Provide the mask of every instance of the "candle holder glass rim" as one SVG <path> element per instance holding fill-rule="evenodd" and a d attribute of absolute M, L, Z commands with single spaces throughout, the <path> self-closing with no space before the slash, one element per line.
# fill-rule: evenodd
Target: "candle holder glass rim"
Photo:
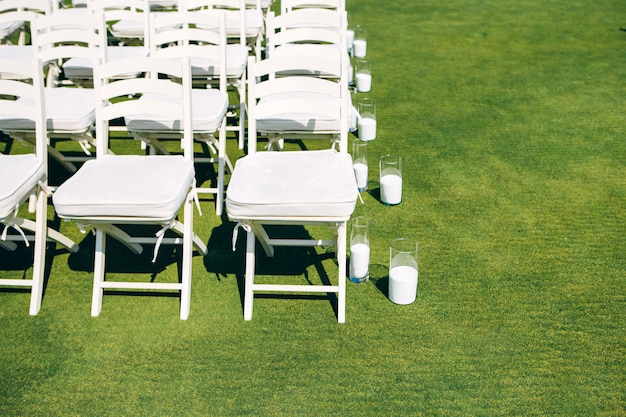
<path fill-rule="evenodd" d="M 396 238 L 391 241 L 389 246 L 391 251 L 392 248 L 396 253 L 416 253 L 416 254 L 420 252 L 421 247 L 419 243 L 416 239 L 412 238 Z M 414 249 L 406 249 L 410 247 Z"/>
<path fill-rule="evenodd" d="M 360 216 L 355 216 L 350 219 L 350 225 L 353 227 L 365 227 L 365 226 L 369 227 L 371 224 L 371 218 L 368 216 L 362 215 L 358 215 Z"/>
<path fill-rule="evenodd" d="M 400 164 L 402 161 L 402 156 L 393 154 L 383 154 L 385 155 L 381 155 L 379 158 L 380 161 L 385 161 L 392 158 L 397 159 Z"/>

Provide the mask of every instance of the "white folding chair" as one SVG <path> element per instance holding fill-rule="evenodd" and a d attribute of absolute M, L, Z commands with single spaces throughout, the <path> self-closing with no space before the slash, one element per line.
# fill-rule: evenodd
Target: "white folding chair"
<path fill-rule="evenodd" d="M 198 11 L 190 12 L 180 11 L 175 13 L 152 14 L 151 19 L 151 55 L 162 58 L 179 60 L 183 58 L 191 59 L 192 77 L 200 86 L 192 90 L 193 110 L 193 130 L 195 140 L 203 143 L 208 151 L 216 154 L 217 158 L 211 157 L 207 158 L 197 157 L 193 160 L 197 163 L 217 163 L 216 186 L 197 188 L 198 193 L 216 194 L 216 214 L 221 215 L 223 206 L 225 167 L 232 171 L 232 166 L 226 154 L 226 128 L 228 104 L 227 79 L 227 51 L 224 14 L 217 11 Z M 171 116 L 168 120 L 160 120 L 149 123 L 138 123 L 131 118 L 127 118 L 126 123 L 128 129 L 135 137 L 144 141 L 160 154 L 169 154 L 168 150 L 160 140 L 173 136 L 180 137 L 181 123 Z M 151 99 L 149 95 L 138 100 Z"/>
<path fill-rule="evenodd" d="M 32 61 L 26 64 L 18 60 L 0 59 L 0 72 L 9 71 L 20 76 L 15 80 L 0 79 L 0 130 L 7 128 L 12 129 L 23 120 L 29 120 L 35 125 L 35 153 L 0 155 L 0 222 L 3 226 L 0 236 L 0 248 L 11 251 L 17 248 L 16 241 L 24 241 L 27 247 L 34 240 L 34 258 L 32 278 L 26 279 L 0 279 L 0 286 L 31 287 L 30 315 L 35 315 L 39 312 L 42 299 L 45 269 L 47 240 L 53 240 L 60 243 L 74 253 L 78 248 L 74 242 L 47 226 L 47 200 L 51 192 L 47 184 L 47 145 L 43 81 L 43 73 L 41 61 Z M 20 216 L 19 212 L 24 203 L 30 199 L 29 211 L 34 214 L 34 220 Z M 9 234 L 10 229 L 14 230 L 18 234 Z"/>
<path fill-rule="evenodd" d="M 237 239 L 237 232 L 241 226 L 247 232 L 245 265 L 244 320 L 251 320 L 254 294 L 258 292 L 320 292 L 337 294 L 337 318 L 340 323 L 345 321 L 346 223 L 354 209 L 358 193 L 350 156 L 347 151 L 348 108 L 347 83 L 341 76 L 336 80 L 306 76 L 272 77 L 277 71 L 284 71 L 289 63 L 284 60 L 272 58 L 256 63 L 252 58 L 249 62 L 249 120 L 248 134 L 249 154 L 237 161 L 227 192 L 226 206 L 229 218 L 237 223 L 233 235 L 233 246 Z M 339 277 L 336 285 L 315 284 L 311 285 L 267 284 L 257 282 L 255 274 L 255 242 L 258 238 L 268 257 L 274 256 L 274 246 L 335 246 Z M 305 139 L 315 135 L 330 136 L 336 141 L 334 149 L 272 152 L 257 152 L 257 129 Z M 333 238 L 321 240 L 272 238 L 265 229 L 265 225 L 327 225 L 333 232 Z M 339 71 L 332 66 L 345 67 L 346 62 L 313 57 L 307 61 L 305 55 L 290 63 L 295 70 L 304 65 L 325 72 Z"/>
<path fill-rule="evenodd" d="M 347 142 L 347 129 L 343 125 L 344 120 L 338 117 L 344 113 L 328 111 L 324 112 L 316 110 L 316 106 L 325 110 L 342 108 L 345 100 L 349 101 L 345 66 L 348 60 L 345 51 L 334 54 L 314 53 L 317 49 L 305 48 L 307 54 L 289 54 L 284 56 L 274 57 L 255 63 L 255 73 L 260 82 L 250 77 L 248 92 L 248 111 L 250 118 L 248 125 L 248 140 L 256 141 L 257 135 L 265 137 L 269 140 L 268 148 L 282 148 L 285 139 L 328 139 L 341 145 Z M 255 142 L 249 146 L 254 148 Z"/>
<path fill-rule="evenodd" d="M 235 90 L 238 101 L 235 105 L 238 109 L 236 118 L 238 122 L 236 126 L 228 126 L 226 130 L 237 131 L 239 148 L 243 150 L 245 137 L 246 111 L 246 69 L 248 54 L 247 38 L 246 34 L 247 26 L 247 17 L 244 0 L 181 0 L 181 8 L 185 11 L 199 11 L 217 9 L 227 14 L 227 36 L 229 41 L 226 49 L 227 75 L 227 85 Z M 206 25 L 199 23 L 199 28 L 207 28 Z"/>
<path fill-rule="evenodd" d="M 0 47 L 0 59 L 18 60 L 25 63 L 31 63 L 34 56 L 34 52 L 32 44 L 30 40 L 26 40 L 25 34 L 37 14 L 49 14 L 52 10 L 50 0 L 2 0 L 0 3 L 0 37 L 2 40 Z M 20 29 L 19 39 L 16 45 L 12 44 L 7 37 L 14 31 Z M 0 78 L 15 78 L 15 74 L 8 72 L 6 73 L 0 73 Z M 17 24 L 18 29 L 11 29 Z"/>
<path fill-rule="evenodd" d="M 166 60 L 150 57 L 124 59 L 108 62 L 94 68 L 95 87 L 97 96 L 97 158 L 87 162 L 70 178 L 59 187 L 52 200 L 60 217 L 95 229 L 96 237 L 92 316 L 98 316 L 101 310 L 104 289 L 132 289 L 178 291 L 181 297 L 180 316 L 182 320 L 189 318 L 193 246 L 205 255 L 207 246 L 193 233 L 193 205 L 196 200 L 193 155 L 192 107 L 190 66 L 188 60 Z M 161 244 L 182 244 L 182 260 L 180 282 L 173 283 L 153 282 L 116 282 L 105 279 L 106 236 L 117 239 L 137 254 L 143 251 L 141 244 L 154 244 L 154 262 Z M 168 119 L 173 115 L 182 122 L 184 155 L 109 155 L 101 151 L 108 148 L 109 133 L 108 123 L 116 118 L 134 116 L 148 121 Z M 156 225 L 161 229 L 153 236 L 133 236 L 121 229 L 122 225 Z M 160 75 L 129 79 L 119 79 L 119 75 L 134 71 Z M 153 99 L 140 101 L 130 98 L 138 94 L 149 94 Z M 169 230 L 178 233 L 181 237 L 164 237 Z M 181 207 L 184 214 L 184 224 L 177 219 Z"/>
<path fill-rule="evenodd" d="M 147 0 L 92 0 L 88 3 L 87 12 L 96 15 L 103 15 L 107 26 L 113 36 L 106 43 L 106 60 L 111 61 L 125 58 L 147 56 L 149 52 L 149 8 Z M 76 82 L 91 84 L 93 77 L 92 59 L 86 59 L 82 57 L 72 57 L 63 63 L 63 72 L 67 78 Z M 138 28 L 135 34 L 135 29 L 126 31 L 114 29 L 122 26 L 127 27 Z M 139 74 L 126 74 L 123 76 L 132 77 Z"/>
<path fill-rule="evenodd" d="M 260 58 L 260 49 L 258 48 L 261 44 L 264 27 L 264 14 L 259 2 L 255 2 L 251 5 L 247 5 L 245 0 L 183 0 L 183 5 L 184 9 L 189 11 L 196 10 L 220 10 L 224 12 L 226 16 L 226 31 L 228 39 L 239 43 L 242 37 L 248 40 L 248 45 L 255 54 L 258 53 L 257 58 Z"/>
<path fill-rule="evenodd" d="M 92 133 L 95 119 L 95 97 L 93 88 L 74 88 L 82 85 L 73 83 L 64 73 L 64 63 L 73 58 L 89 62 L 106 59 L 106 30 L 103 16 L 84 13 L 79 19 L 68 9 L 63 9 L 44 16 L 37 16 L 33 23 L 33 40 L 36 56 L 48 65 L 48 86 L 45 90 L 48 131 L 50 145 L 49 154 L 71 172 L 76 172 L 75 162 L 81 162 L 92 157 L 91 148 L 96 144 Z M 84 156 L 66 155 L 56 149 L 55 142 L 69 139 L 78 143 Z"/>
<path fill-rule="evenodd" d="M 31 19 L 30 13 L 48 13 L 57 8 L 55 2 L 51 0 L 0 0 L 0 15 L 8 13 L 11 18 L 0 19 L 0 43 L 9 45 L 13 45 L 9 37 L 19 30 L 17 45 L 26 45 L 26 34 L 28 30 L 28 24 Z M 19 14 L 27 11 L 27 13 L 21 15 Z"/>
<path fill-rule="evenodd" d="M 268 57 L 273 57 L 282 54 L 299 54 L 318 53 L 302 51 L 296 48 L 306 44 L 311 51 L 320 48 L 323 54 L 337 55 L 337 59 L 341 59 L 341 55 L 347 48 L 345 35 L 347 28 L 347 15 L 345 11 L 311 8 L 305 9 L 298 9 L 288 13 L 276 15 L 272 12 L 268 13 L 267 24 L 267 35 L 266 48 Z"/>

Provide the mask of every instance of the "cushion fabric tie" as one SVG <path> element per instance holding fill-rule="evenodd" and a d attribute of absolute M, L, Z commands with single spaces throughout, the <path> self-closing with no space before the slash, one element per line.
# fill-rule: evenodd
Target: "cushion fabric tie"
<path fill-rule="evenodd" d="M 10 227 L 17 231 L 22 237 L 25 243 L 26 247 L 30 246 L 29 242 L 25 234 L 19 225 L 15 224 L 15 220 L 17 216 L 19 208 L 19 203 L 12 212 L 8 219 L 3 222 L 6 224 L 0 237 L 1 240 L 6 241 L 8 229 Z"/>
<path fill-rule="evenodd" d="M 251 232 L 252 230 L 251 226 L 249 223 L 243 222 L 237 222 L 233 230 L 232 241 L 232 251 L 234 252 L 236 249 L 236 243 L 238 238 L 239 228 L 243 229 L 247 232 Z"/>

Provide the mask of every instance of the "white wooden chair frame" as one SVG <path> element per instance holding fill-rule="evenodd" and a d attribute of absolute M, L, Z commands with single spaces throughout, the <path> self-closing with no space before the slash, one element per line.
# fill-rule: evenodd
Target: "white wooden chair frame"
<path fill-rule="evenodd" d="M 35 121 L 35 156 L 42 164 L 45 175 L 20 203 L 24 203 L 30 197 L 29 211 L 35 214 L 35 220 L 27 219 L 17 215 L 17 207 L 12 215 L 0 220 L 5 229 L 3 233 L 7 232 L 6 228 L 15 228 L 21 235 L 4 235 L 0 240 L 0 246 L 9 251 L 17 249 L 16 241 L 34 242 L 34 257 L 32 279 L 0 279 L 0 286 L 21 287 L 31 287 L 31 295 L 29 315 L 37 315 L 40 309 L 42 300 L 46 259 L 46 246 L 48 241 L 55 241 L 66 247 L 70 252 L 75 252 L 79 249 L 75 243 L 57 231 L 47 226 L 47 202 L 51 192 L 47 184 L 47 148 L 46 121 L 44 104 L 43 73 L 41 61 L 37 60 L 27 64 L 17 61 L 1 59 L 0 64 L 0 72 L 9 70 L 19 75 L 22 80 L 32 79 L 32 86 L 22 81 L 0 79 L 0 93 L 15 96 L 30 98 L 32 102 L 31 106 L 9 100 L 0 100 L 0 114 L 11 117 L 31 119 Z M 10 158 L 19 156 L 3 155 L 0 158 Z"/>
<path fill-rule="evenodd" d="M 165 219 L 156 219 L 152 217 L 133 216 L 129 217 L 117 216 L 110 217 L 90 216 L 67 217 L 62 215 L 58 209 L 60 217 L 93 227 L 96 232 L 93 294 L 92 301 L 92 316 L 99 316 L 102 306 L 103 293 L 105 289 L 126 289 L 178 291 L 181 297 L 180 319 L 185 320 L 189 317 L 193 246 L 204 255 L 207 251 L 206 244 L 193 232 L 193 202 L 195 198 L 195 190 L 193 186 L 188 192 L 183 205 L 184 224 L 175 218 Z M 189 59 L 182 59 L 177 61 L 146 57 L 116 61 L 94 66 L 94 77 L 98 99 L 96 125 L 98 148 L 97 158 L 113 159 L 118 157 L 104 154 L 108 144 L 109 135 L 108 122 L 128 114 L 145 114 L 146 110 L 137 106 L 138 100 L 131 100 L 120 103 L 113 103 L 112 97 L 127 96 L 133 91 L 140 92 L 133 88 L 133 83 L 140 82 L 143 92 L 172 94 L 176 91 L 182 105 L 184 160 L 193 161 L 193 139 L 191 113 L 191 76 Z M 137 254 L 142 252 L 142 244 L 156 244 L 155 255 L 159 244 L 182 244 L 183 250 L 182 256 L 181 279 L 180 283 L 134 282 L 118 282 L 105 280 L 106 235 L 113 237 Z M 126 224 L 142 225 L 156 224 L 178 233 L 182 237 L 162 238 L 155 236 L 132 237 L 117 226 Z M 175 82 L 148 76 L 142 79 L 119 79 L 119 75 L 134 71 L 141 72 L 154 70 L 183 81 L 179 87 L 171 87 Z M 164 102 L 156 108 L 160 115 L 179 114 L 182 106 L 173 103 Z M 140 158 L 159 158 L 162 156 L 144 156 Z M 61 192 L 65 184 L 60 186 L 57 195 Z"/>
<path fill-rule="evenodd" d="M 195 12 L 181 11 L 177 13 L 152 14 L 150 25 L 153 31 L 150 36 L 151 40 L 151 56 L 167 59 L 198 58 L 211 60 L 219 64 L 212 82 L 217 82 L 218 90 L 227 95 L 226 54 L 226 48 L 225 17 L 222 13 L 209 10 Z M 194 157 L 195 162 L 217 164 L 217 183 L 215 187 L 198 187 L 197 192 L 201 194 L 214 194 L 216 201 L 216 214 L 221 215 L 223 210 L 225 186 L 224 180 L 226 169 L 232 172 L 233 166 L 226 153 L 226 144 L 227 116 L 225 113 L 215 138 L 215 131 L 200 131 L 194 125 L 194 138 L 198 141 L 205 143 L 210 151 L 216 150 L 216 157 Z M 140 132 L 132 132 L 147 141 L 149 145 L 159 153 L 164 154 L 171 153 L 159 142 L 159 138 L 180 137 L 180 132 L 165 131 L 153 132 L 144 131 Z M 217 30 L 200 29 L 195 25 L 199 22 L 206 24 L 212 22 Z"/>
<path fill-rule="evenodd" d="M 350 216 L 303 216 L 281 217 L 263 215 L 238 217 L 229 213 L 229 217 L 238 223 L 235 230 L 242 226 L 247 233 L 245 263 L 244 320 L 252 320 L 254 294 L 258 292 L 316 292 L 337 294 L 337 319 L 339 323 L 345 322 L 346 293 L 346 224 Z M 256 262 L 255 243 L 257 238 L 268 257 L 274 256 L 274 246 L 335 246 L 338 268 L 338 280 L 336 285 L 309 285 L 265 284 L 255 283 L 255 266 Z M 337 82 L 309 77 L 296 77 L 274 78 L 270 76 L 268 81 L 256 82 L 268 74 L 268 68 L 273 68 L 269 61 L 263 61 L 256 63 L 251 59 L 248 64 L 249 68 L 249 116 L 248 139 L 250 154 L 257 151 L 257 133 L 256 120 L 278 110 L 271 105 L 257 109 L 257 99 L 266 93 L 265 88 L 276 88 L 278 92 L 290 89 L 296 90 L 301 87 L 305 78 L 313 82 L 308 84 L 316 91 L 325 91 L 324 84 L 337 84 L 328 88 L 329 94 L 337 94 L 341 101 L 340 110 L 341 127 L 339 132 L 311 132 L 312 136 L 323 134 L 330 134 L 338 139 L 339 152 L 347 152 L 348 110 L 349 98 L 346 78 L 341 76 L 347 72 L 347 54 L 340 62 L 340 76 Z M 268 225 L 329 225 L 333 231 L 334 238 L 329 240 L 301 239 L 276 239 L 269 236 L 264 227 Z M 321 108 L 314 105 L 304 111 L 332 116 L 337 116 L 335 108 Z M 284 132 L 284 134 L 292 133 L 294 137 L 312 137 L 301 132 Z M 336 71 L 330 66 L 322 68 L 330 72 Z M 293 105 L 307 105 L 303 102 L 293 101 Z M 319 65 L 320 60 L 315 57 L 310 57 Z M 233 243 L 237 240 L 235 232 Z"/>

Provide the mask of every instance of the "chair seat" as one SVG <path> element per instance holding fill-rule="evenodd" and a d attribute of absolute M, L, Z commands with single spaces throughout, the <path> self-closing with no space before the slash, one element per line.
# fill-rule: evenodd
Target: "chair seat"
<path fill-rule="evenodd" d="M 15 60 L 26 63 L 32 62 L 34 53 L 32 45 L 0 45 L 0 59 L 8 59 Z M 9 79 L 20 79 L 15 74 L 7 73 L 0 73 L 0 78 Z"/>
<path fill-rule="evenodd" d="M 229 217 L 235 219 L 264 219 L 273 218 L 284 220 L 291 217 L 336 218 L 349 218 L 355 208 L 358 192 L 350 155 L 332 150 L 315 151 L 273 152 L 259 152 L 241 158 L 237 162 L 228 186 L 226 204 Z"/>
<path fill-rule="evenodd" d="M 24 23 L 23 21 L 13 21 L 11 22 L 5 22 L 0 24 L 0 38 L 4 39 L 5 38 L 9 36 L 14 32 L 18 30 Z"/>
<path fill-rule="evenodd" d="M 69 78 L 93 78 L 93 61 L 85 58 L 74 57 L 70 59 L 63 64 L 63 68 L 65 75 Z M 107 49 L 107 60 L 110 61 L 134 57 L 144 57 L 149 55 L 149 49 L 142 46 L 109 46 Z M 128 74 L 128 77 L 133 77 L 139 75 L 136 73 Z"/>
<path fill-rule="evenodd" d="M 212 133 L 218 130 L 221 124 L 228 107 L 228 95 L 217 89 L 192 89 L 192 112 L 193 128 L 194 132 L 205 132 Z M 125 120 L 128 130 L 132 132 L 151 131 L 182 131 L 181 120 L 174 118 L 168 119 L 138 115 L 136 116 L 127 116 Z M 161 97 L 156 94 L 145 94 L 138 100 L 153 100 L 158 97 L 161 100 L 174 101 L 169 97 Z"/>
<path fill-rule="evenodd" d="M 226 46 L 226 73 L 229 78 L 233 77 L 237 78 L 241 77 L 245 70 L 247 64 L 248 54 L 247 48 L 239 44 L 231 44 Z M 192 72 L 192 76 L 195 77 L 218 76 L 218 63 L 214 60 L 195 57 L 191 59 Z M 202 48 L 220 48 L 217 46 L 205 46 Z"/>
<path fill-rule="evenodd" d="M 341 123 L 339 119 L 331 118 L 326 118 L 316 114 L 292 112 L 285 113 L 266 118 L 257 118 L 257 131 L 268 133 L 293 132 L 338 132 L 341 128 Z M 257 106 L 261 106 L 265 103 L 283 100 L 287 100 L 298 99 L 319 101 L 321 107 L 331 104 L 337 107 L 340 107 L 340 99 L 323 94 L 308 92 L 290 92 L 286 93 L 279 93 L 263 97 Z"/>
<path fill-rule="evenodd" d="M 120 38 L 143 39 L 145 36 L 145 26 L 143 22 L 136 20 L 124 19 L 118 21 L 111 26 L 111 33 L 116 37 Z M 154 0 L 150 1 L 151 6 L 156 6 Z M 168 13 L 166 12 L 158 11 L 153 13 Z"/>
<path fill-rule="evenodd" d="M 246 9 L 245 14 L 246 23 L 245 33 L 247 37 L 255 37 L 259 35 L 263 27 L 264 21 L 263 11 L 255 9 Z M 240 25 L 239 20 L 240 12 L 237 10 L 225 10 L 226 18 L 226 34 L 230 37 L 235 37 L 240 35 Z"/>
<path fill-rule="evenodd" d="M 6 218 L 15 208 L 25 200 L 36 186 L 39 181 L 45 180 L 46 174 L 43 162 L 33 154 L 27 154 L 23 155 L 0 155 L 0 219 Z"/>
<path fill-rule="evenodd" d="M 114 36 L 121 38 L 133 38 L 140 39 L 144 38 L 145 34 L 145 29 L 144 24 L 138 21 L 132 20 L 121 20 L 111 25 L 111 31 Z"/>
<path fill-rule="evenodd" d="M 261 0 L 260 3 L 261 8 L 267 8 L 271 5 L 273 0 Z M 246 0 L 246 6 L 256 6 L 256 0 Z"/>
<path fill-rule="evenodd" d="M 99 159 L 89 160 L 71 177 L 59 187 L 53 197 L 54 207 L 61 218 L 92 220 L 121 217 L 140 218 L 150 221 L 168 221 L 175 218 L 193 183 L 195 174 L 192 161 L 186 160 L 181 156 L 107 156 Z"/>
<path fill-rule="evenodd" d="M 94 91 L 90 89 L 66 88 L 48 88 L 44 89 L 46 105 L 47 127 L 50 132 L 86 132 L 91 128 L 95 119 Z M 0 114 L 0 125 L 3 131 L 34 131 L 35 124 L 33 119 L 18 119 Z M 30 102 L 30 100 L 25 98 L 19 98 L 18 101 Z"/>

